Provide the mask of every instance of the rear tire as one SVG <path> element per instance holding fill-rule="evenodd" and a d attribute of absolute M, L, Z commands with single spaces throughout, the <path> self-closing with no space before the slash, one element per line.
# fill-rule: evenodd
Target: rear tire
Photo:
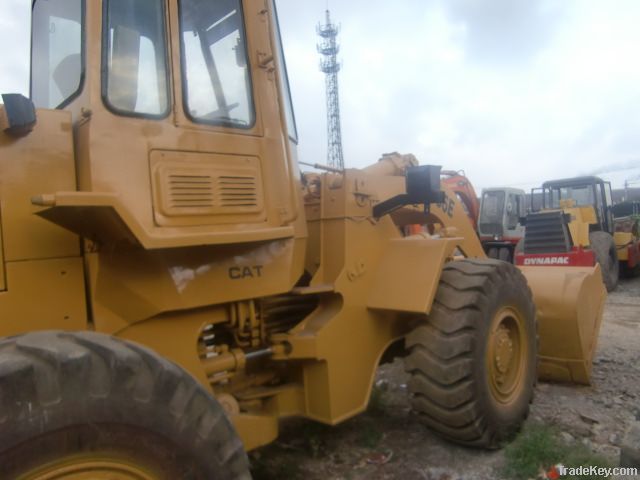
<path fill-rule="evenodd" d="M 64 478 L 91 474 L 95 479 L 120 478 L 186 479 L 193 480 L 250 478 L 247 458 L 242 445 L 219 403 L 189 374 L 174 364 L 142 346 L 97 333 L 36 332 L 0 340 L 0 461 L 4 478 L 24 478 L 29 479 Z"/>
<path fill-rule="evenodd" d="M 609 233 L 598 231 L 590 233 L 589 237 L 591 246 L 594 252 L 596 258 L 596 262 L 600 264 L 603 281 L 608 292 L 613 291 L 617 287 L 620 273 L 620 264 L 617 257 L 617 251 L 614 239 Z"/>
<path fill-rule="evenodd" d="M 537 338 L 534 306 L 530 290 L 522 273 L 511 264 L 493 260 L 462 260 L 451 262 L 444 267 L 435 300 L 430 313 L 423 323 L 407 336 L 405 344 L 410 353 L 405 359 L 405 369 L 412 375 L 408 386 L 412 399 L 412 405 L 427 425 L 446 438 L 461 444 L 496 449 L 514 437 L 528 413 L 536 377 Z"/>

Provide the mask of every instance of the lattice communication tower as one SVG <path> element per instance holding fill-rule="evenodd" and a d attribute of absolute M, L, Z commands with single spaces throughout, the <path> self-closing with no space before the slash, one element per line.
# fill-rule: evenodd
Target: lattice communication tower
<path fill-rule="evenodd" d="M 321 37 L 321 41 L 317 46 L 318 51 L 323 57 L 320 62 L 320 70 L 326 74 L 327 125 L 328 146 L 327 153 L 327 164 L 331 167 L 339 169 L 344 169 L 342 145 L 339 101 L 338 78 L 338 73 L 341 69 L 341 65 L 337 60 L 337 55 L 339 51 L 339 46 L 336 39 L 339 32 L 340 27 L 331 23 L 330 13 L 327 8 L 326 13 L 325 24 L 318 24 L 317 29 L 317 34 Z"/>

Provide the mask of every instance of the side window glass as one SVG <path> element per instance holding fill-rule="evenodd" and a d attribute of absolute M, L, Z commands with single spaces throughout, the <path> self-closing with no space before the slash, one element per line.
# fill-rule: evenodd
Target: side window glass
<path fill-rule="evenodd" d="M 516 228 L 518 223 L 518 217 L 519 210 L 518 199 L 516 195 L 510 194 L 509 193 L 508 197 L 506 209 L 507 229 L 512 230 Z"/>
<path fill-rule="evenodd" d="M 274 1 L 274 24 L 276 29 L 275 36 L 276 36 L 278 60 L 278 72 L 280 80 L 281 93 L 285 109 L 285 114 L 288 132 L 290 139 L 297 144 L 298 138 L 297 127 L 296 125 L 292 99 L 290 89 L 285 57 L 283 47 L 276 6 Z"/>
<path fill-rule="evenodd" d="M 604 185 L 605 193 L 605 198 L 606 206 L 605 204 L 606 219 L 609 224 L 605 226 L 608 231 L 611 231 L 614 227 L 614 217 L 612 208 L 613 204 L 612 198 L 611 183 L 607 181 Z"/>
<path fill-rule="evenodd" d="M 539 211 L 544 208 L 549 208 L 549 202 L 547 198 L 547 194 L 548 190 L 540 188 L 532 188 L 530 195 L 530 208 L 531 212 L 535 212 Z"/>
<path fill-rule="evenodd" d="M 606 202 L 608 206 L 612 206 L 613 205 L 612 196 L 611 183 L 606 181 L 605 186 L 605 196 Z"/>
<path fill-rule="evenodd" d="M 597 205 L 600 207 L 602 206 L 603 194 L 602 187 L 599 183 L 594 185 L 595 192 L 595 196 Z"/>
<path fill-rule="evenodd" d="M 106 3 L 105 14 L 104 44 L 106 44 L 103 61 L 107 67 L 103 83 L 103 95 L 108 106 L 119 113 L 143 116 L 160 117 L 168 113 L 169 100 L 166 57 L 164 9 L 164 2 L 160 0 L 111 0 Z"/>
<path fill-rule="evenodd" d="M 248 128 L 253 125 L 255 117 L 242 12 L 239 0 L 214 1 L 210 0 L 180 0 L 181 45 L 185 111 L 190 118 L 197 122 Z"/>
<path fill-rule="evenodd" d="M 605 222 L 605 219 L 603 207 L 603 194 L 602 187 L 600 184 L 596 184 L 593 186 L 593 190 L 595 198 L 595 202 L 593 202 L 595 205 L 596 213 L 600 222 Z"/>
<path fill-rule="evenodd" d="M 84 5 L 83 0 L 60 0 L 56 1 L 38 0 L 33 4 L 32 19 L 32 54 L 31 77 L 31 97 L 37 108 L 61 108 L 68 104 L 81 91 L 84 70 L 82 48 Z"/>

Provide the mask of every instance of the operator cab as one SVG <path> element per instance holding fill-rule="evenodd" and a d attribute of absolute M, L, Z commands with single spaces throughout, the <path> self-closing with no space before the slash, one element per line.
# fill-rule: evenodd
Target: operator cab
<path fill-rule="evenodd" d="M 613 233 L 614 224 L 613 224 L 612 201 L 611 184 L 593 175 L 573 178 L 548 181 L 542 184 L 542 209 L 557 209 L 579 207 L 593 207 L 597 218 L 597 223 L 590 225 L 590 231 L 602 231 Z"/>
<path fill-rule="evenodd" d="M 33 0 L 31 99 L 37 108 L 67 110 L 72 117 L 78 195 L 57 194 L 40 205 L 51 207 L 43 216 L 79 234 L 105 242 L 125 241 L 151 248 L 265 241 L 304 236 L 304 224 L 300 223 L 299 177 L 296 154 L 297 134 L 274 1 L 236 0 Z M 120 232 L 114 232 L 113 225 L 124 225 Z"/>
<path fill-rule="evenodd" d="M 487 237 L 496 240 L 500 240 L 506 236 L 516 235 L 520 229 L 520 218 L 524 217 L 525 213 L 525 196 L 524 191 L 518 189 L 508 188 L 483 189 L 481 201 L 479 227 L 479 233 L 481 237 Z M 520 231 L 518 236 L 522 236 Z"/>

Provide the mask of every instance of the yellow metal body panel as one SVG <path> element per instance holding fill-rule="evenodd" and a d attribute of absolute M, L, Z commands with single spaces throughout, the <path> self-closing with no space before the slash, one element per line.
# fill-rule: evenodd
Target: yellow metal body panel
<path fill-rule="evenodd" d="M 203 309 L 189 312 L 171 313 L 161 315 L 151 319 L 126 326 L 118 331 L 107 332 L 126 339 L 138 342 L 145 345 L 163 356 L 171 359 L 188 371 L 206 387 L 212 390 L 206 375 L 197 349 L 198 339 L 204 325 L 213 317 L 218 316 L 222 313 L 211 309 Z M 96 330 L 103 331 L 100 324 Z"/>
<path fill-rule="evenodd" d="M 630 259 L 630 249 L 632 252 L 640 252 L 640 236 L 637 235 L 637 230 L 634 232 L 624 232 L 616 231 L 614 234 L 614 240 L 616 245 L 618 260 L 622 262 L 637 261 L 638 254 Z"/>
<path fill-rule="evenodd" d="M 570 233 L 575 246 L 579 246 L 586 247 L 590 246 L 589 233 L 589 226 L 593 224 L 597 224 L 597 217 L 594 208 L 591 206 L 586 206 L 574 207 L 576 206 L 566 208 L 562 211 L 570 215 L 571 219 L 569 226 Z"/>
<path fill-rule="evenodd" d="M 7 262 L 37 259 L 77 256 L 80 254 L 80 244 L 77 236 L 34 215 L 39 209 L 31 204 L 30 198 L 49 189 L 58 190 L 75 189 L 75 173 L 71 117 L 68 112 L 45 110 L 38 110 L 38 122 L 33 131 L 25 137 L 13 138 L 0 132 L 0 189 L 2 193 L 2 215 L 4 254 Z"/>
<path fill-rule="evenodd" d="M 628 268 L 635 268 L 640 261 L 640 217 L 636 216 L 628 216 L 616 218 L 614 224 L 615 228 L 614 235 L 614 241 L 616 245 L 618 260 L 627 264 Z"/>
<path fill-rule="evenodd" d="M 7 290 L 0 293 L 0 337 L 25 333 L 30 331 L 58 329 L 65 330 L 85 330 L 87 326 L 83 268 L 81 258 L 69 258 L 11 262 L 6 264 Z"/>
<path fill-rule="evenodd" d="M 142 247 L 146 249 L 156 249 L 237 243 L 261 242 L 269 240 L 289 238 L 295 234 L 293 226 L 285 226 L 257 229 L 249 227 L 240 231 L 211 231 L 209 227 L 192 227 L 188 229 L 176 227 L 166 231 L 157 230 L 150 232 L 135 218 L 129 208 L 122 203 L 122 199 L 118 194 L 93 192 L 63 192 L 63 193 L 39 195 L 34 197 L 33 202 L 38 205 L 49 206 L 49 208 L 39 211 L 38 215 L 82 236 L 103 243 L 125 243 Z"/>
<path fill-rule="evenodd" d="M 31 204 L 30 198 L 46 188 L 63 189 L 75 188 L 75 174 L 71 117 L 68 112 L 41 110 L 38 114 L 38 122 L 32 132 L 25 137 L 15 138 L 0 132 L 0 212 L 2 239 L 2 274 L 3 290 L 0 294 L 0 336 L 12 335 L 40 329 L 85 329 L 87 324 L 83 270 L 79 237 L 33 214 L 40 210 Z"/>
<path fill-rule="evenodd" d="M 368 297 L 367 306 L 373 308 L 425 314 L 429 312 L 437 289 L 441 270 L 446 260 L 451 258 L 457 242 L 451 239 L 433 239 L 417 235 L 403 239 L 390 240 L 376 272 L 376 277 Z M 404 265 L 403 272 L 398 272 L 398 265 Z"/>
<path fill-rule="evenodd" d="M 278 424 L 278 417 L 271 415 L 238 414 L 231 417 L 232 422 L 238 434 L 242 440 L 246 450 L 251 450 L 269 443 L 276 439 L 279 431 Z"/>
<path fill-rule="evenodd" d="M 91 296 L 96 330 L 115 333 L 127 325 L 149 319 L 164 313 L 179 310 L 186 310 L 276 294 L 289 291 L 299 276 L 304 254 L 303 246 L 292 239 L 269 243 L 237 245 L 226 247 L 195 247 L 188 249 L 142 250 L 137 249 L 87 254 Z"/>
<path fill-rule="evenodd" d="M 606 297 L 606 290 L 603 285 L 599 264 L 593 267 L 519 267 L 525 276 L 532 291 L 537 312 L 539 339 L 539 375 L 540 379 L 588 384 Z"/>
<path fill-rule="evenodd" d="M 3 242 L 2 229 L 2 211 L 0 207 L 0 291 L 6 290 L 6 278 L 5 263 Z"/>
<path fill-rule="evenodd" d="M 329 173 L 313 177 L 317 194 L 307 194 L 309 244 L 307 265 L 316 270 L 310 286 L 333 285 L 333 293 L 322 294 L 319 307 L 300 324 L 286 334 L 277 335 L 273 340 L 286 342 L 290 350 L 284 359 L 302 361 L 303 374 L 304 408 L 303 415 L 328 424 L 335 424 L 363 411 L 366 407 L 376 368 L 383 353 L 390 344 L 404 336 L 411 328 L 410 316 L 402 312 L 424 313 L 430 310 L 443 263 L 466 242 L 466 250 L 484 256 L 476 235 L 468 239 L 456 236 L 455 224 L 460 218 L 460 230 L 470 225 L 460 206 L 456 204 L 442 207 L 432 206 L 430 216 L 415 208 L 407 208 L 392 217 L 386 216 L 376 221 L 370 218 L 372 205 L 405 191 L 403 171 L 391 158 L 361 171 L 348 170 L 342 175 Z M 402 238 L 399 228 L 403 222 L 415 223 L 416 219 L 439 227 L 440 235 L 431 236 L 426 234 Z"/>
<path fill-rule="evenodd" d="M 629 253 L 628 246 L 633 243 L 640 241 L 636 236 L 635 238 L 631 232 L 614 232 L 614 241 L 617 248 L 617 252 L 618 260 L 626 262 L 629 258 Z"/>

